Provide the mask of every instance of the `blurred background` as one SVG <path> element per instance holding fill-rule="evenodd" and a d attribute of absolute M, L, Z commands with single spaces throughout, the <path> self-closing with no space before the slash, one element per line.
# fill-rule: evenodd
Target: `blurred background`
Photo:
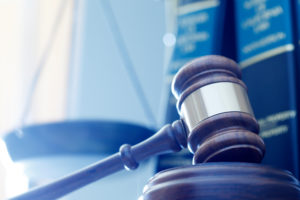
<path fill-rule="evenodd" d="M 125 120 L 151 126 L 157 125 L 162 89 L 164 50 L 163 38 L 165 33 L 164 1 L 131 1 L 95 1 L 73 0 L 38 1 L 32 0 L 23 1 L 13 0 L 1 0 L 1 60 L 1 94 L 5 95 L 0 99 L 1 114 L 0 126 L 3 133 L 13 127 L 26 124 L 54 121 L 65 119 L 100 118 Z M 139 98 L 140 93 L 135 91 L 135 87 L 127 68 L 128 64 L 134 70 L 144 96 L 152 113 L 148 117 Z"/>
<path fill-rule="evenodd" d="M 109 120 L 127 123 L 131 123 L 151 129 L 155 129 L 162 124 L 162 107 L 163 79 L 165 60 L 165 51 L 174 44 L 174 35 L 166 34 L 165 15 L 165 2 L 152 0 L 111 0 L 107 1 L 96 0 L 0 0 L 0 110 L 0 134 L 4 136 L 12 131 L 21 130 L 17 133 L 21 139 L 23 134 L 21 127 L 49 123 L 78 120 Z M 0 199 L 26 191 L 32 182 L 21 172 L 30 165 L 14 164 L 7 154 L 7 149 L 2 141 L 1 151 L 0 178 Z M 37 161 L 39 166 L 34 168 L 37 175 L 40 168 L 53 168 L 48 159 L 43 166 L 41 159 Z M 58 177 L 77 168 L 63 169 L 57 164 L 58 172 L 52 177 Z M 143 179 L 145 181 L 153 174 L 154 164 L 148 166 L 149 176 Z M 141 192 L 144 181 L 138 189 Z M 97 161 L 98 157 L 87 162 Z M 57 162 L 63 162 L 61 157 Z"/>
<path fill-rule="evenodd" d="M 173 76 L 186 62 L 201 56 L 214 54 L 226 56 L 240 63 L 244 81 L 248 88 L 248 95 L 260 127 L 260 135 L 264 140 L 267 150 L 263 163 L 290 171 L 299 178 L 299 113 L 300 19 L 300 0 L 260 0 L 90 0 L 0 0 L 0 136 L 4 140 L 0 142 L 0 199 L 17 195 L 29 189 L 49 182 L 99 160 L 118 151 L 120 145 L 126 143 L 133 145 L 149 137 L 165 124 L 170 123 L 179 118 L 176 108 L 176 100 L 171 93 L 170 87 Z M 186 150 L 176 154 L 164 155 L 146 161 L 134 172 L 121 172 L 94 183 L 62 198 L 64 199 L 138 199 L 148 179 L 157 172 L 173 167 L 191 164 L 191 154 Z"/>

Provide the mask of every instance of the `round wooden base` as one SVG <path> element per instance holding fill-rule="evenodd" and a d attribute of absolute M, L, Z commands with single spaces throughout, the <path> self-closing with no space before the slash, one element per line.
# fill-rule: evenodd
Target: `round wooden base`
<path fill-rule="evenodd" d="M 231 163 L 209 163 L 199 164 L 192 166 L 188 166 L 171 169 L 163 171 L 155 175 L 144 188 L 144 192 L 141 199 L 146 200 L 164 200 L 168 199 L 177 200 L 231 200 L 235 199 L 242 200 L 276 200 L 293 200 L 300 199 L 300 189 L 298 181 L 290 172 L 259 164 L 247 163 Z"/>

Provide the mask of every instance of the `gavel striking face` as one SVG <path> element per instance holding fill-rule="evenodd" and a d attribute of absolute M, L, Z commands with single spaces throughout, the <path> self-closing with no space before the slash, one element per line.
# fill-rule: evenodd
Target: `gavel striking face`
<path fill-rule="evenodd" d="M 172 91 L 177 100 L 177 109 L 184 122 L 188 136 L 187 140 L 189 149 L 194 154 L 193 163 L 230 161 L 259 163 L 263 158 L 265 150 L 265 146 L 263 140 L 258 136 L 259 128 L 258 124 L 254 117 L 248 98 L 246 85 L 241 81 L 241 73 L 236 63 L 231 60 L 221 56 L 205 56 L 192 61 L 187 64 L 178 72 L 173 80 L 172 87 Z"/>

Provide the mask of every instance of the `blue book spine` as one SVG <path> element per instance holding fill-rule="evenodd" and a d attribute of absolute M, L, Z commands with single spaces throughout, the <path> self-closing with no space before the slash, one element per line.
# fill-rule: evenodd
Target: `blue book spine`
<path fill-rule="evenodd" d="M 263 163 L 268 164 L 291 171 L 298 177 L 298 138 L 296 93 L 295 72 L 295 54 L 293 40 L 291 5 L 291 1 L 273 0 L 266 0 L 262 1 L 252 0 L 235 0 L 236 20 L 237 50 L 237 58 L 242 70 L 244 81 L 248 87 L 248 94 L 261 129 L 260 136 L 264 139 L 266 146 L 266 154 Z"/>
<path fill-rule="evenodd" d="M 299 50 L 300 44 L 300 0 L 295 0 L 293 1 L 294 3 L 294 10 L 293 8 L 294 14 L 294 20 L 296 29 L 295 32 L 296 33 L 295 38 L 296 36 L 295 40 L 295 44 Z M 298 57 L 300 53 L 298 49 L 298 55 L 297 53 Z"/>
<path fill-rule="evenodd" d="M 295 72 L 296 70 L 296 88 L 297 94 L 296 92 L 297 98 L 297 103 L 298 109 L 297 107 L 298 114 L 300 111 L 300 91 L 300 67 L 300 0 L 293 0 L 292 3 L 293 3 L 292 7 L 293 19 L 293 26 L 295 27 L 294 32 L 294 40 L 296 55 L 297 55 L 295 61 L 297 66 Z M 298 135 L 298 150 L 299 148 L 300 138 Z M 298 126 L 300 123 L 300 119 L 298 116 Z M 298 170 L 298 176 L 300 173 L 299 168 Z M 299 156 L 299 160 L 300 162 L 300 158 Z M 300 154 L 297 155 L 300 156 Z"/>
<path fill-rule="evenodd" d="M 189 61 L 200 56 L 211 54 L 221 54 L 222 49 L 221 45 L 224 27 L 225 5 L 226 1 L 216 0 L 177 0 L 176 22 L 177 26 L 176 37 L 176 41 L 171 60 L 168 67 L 166 77 L 168 87 L 170 88 L 172 78 L 181 67 Z M 172 167 L 191 164 L 192 156 L 189 152 L 184 151 L 177 154 L 162 156 L 159 157 L 157 171 L 158 171 Z M 180 118 L 176 109 L 176 101 L 169 88 L 168 93 L 165 123 L 170 123 Z"/>

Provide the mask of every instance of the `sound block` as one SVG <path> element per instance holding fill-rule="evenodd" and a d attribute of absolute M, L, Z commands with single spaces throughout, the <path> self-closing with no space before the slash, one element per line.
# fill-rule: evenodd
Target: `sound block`
<path fill-rule="evenodd" d="M 148 183 L 145 187 L 141 199 L 146 200 L 164 200 L 168 199 L 177 200 L 230 200 L 234 199 L 243 200 L 293 200 L 300 199 L 300 191 L 299 182 L 290 172 L 281 170 L 265 165 L 250 163 L 238 163 L 240 162 L 224 163 L 216 162 L 214 163 L 205 163 L 192 166 L 187 166 L 165 170 L 155 175 Z"/>

